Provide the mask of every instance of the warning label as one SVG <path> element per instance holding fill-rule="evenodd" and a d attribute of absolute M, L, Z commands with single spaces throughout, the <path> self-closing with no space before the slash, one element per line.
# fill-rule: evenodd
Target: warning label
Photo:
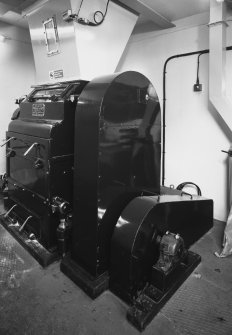
<path fill-rule="evenodd" d="M 32 116 L 37 117 L 44 117 L 45 113 L 45 104 L 41 103 L 35 103 L 37 104 L 33 104 L 32 107 Z"/>
<path fill-rule="evenodd" d="M 49 76 L 50 80 L 55 80 L 61 78 L 65 77 L 64 76 L 63 70 L 56 70 L 54 71 L 49 71 Z"/>

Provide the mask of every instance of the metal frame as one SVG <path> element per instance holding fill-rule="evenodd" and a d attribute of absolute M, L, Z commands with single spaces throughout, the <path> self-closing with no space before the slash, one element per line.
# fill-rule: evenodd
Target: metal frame
<path fill-rule="evenodd" d="M 53 16 L 51 17 L 45 21 L 43 21 L 44 32 L 46 47 L 47 45 L 47 54 L 48 56 L 52 56 L 57 54 L 60 53 L 59 46 L 59 39 L 57 27 L 56 20 L 55 16 Z M 51 22 L 52 24 L 52 26 L 48 28 L 54 30 L 54 36 L 55 44 L 56 48 L 52 49 L 50 49 L 48 33 L 47 31 L 48 27 L 47 27 Z"/>

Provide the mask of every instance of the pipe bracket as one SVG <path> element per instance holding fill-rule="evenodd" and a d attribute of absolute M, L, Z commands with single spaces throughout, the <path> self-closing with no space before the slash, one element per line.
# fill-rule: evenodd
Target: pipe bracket
<path fill-rule="evenodd" d="M 227 28 L 228 27 L 229 27 L 228 23 L 226 21 L 222 20 L 214 22 L 211 23 L 208 23 L 207 25 L 210 29 L 210 27 L 222 24 L 225 24 Z"/>

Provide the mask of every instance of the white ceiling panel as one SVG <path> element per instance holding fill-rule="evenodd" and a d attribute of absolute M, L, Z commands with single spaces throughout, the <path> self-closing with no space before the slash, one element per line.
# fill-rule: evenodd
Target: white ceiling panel
<path fill-rule="evenodd" d="M 153 9 L 157 11 L 162 15 L 168 19 L 168 20 L 173 21 L 186 17 L 202 13 L 208 11 L 209 9 L 210 0 L 156 0 L 140 0 L 140 3 L 141 2 Z"/>
<path fill-rule="evenodd" d="M 118 0 L 129 6 L 135 6 L 137 9 L 140 8 L 142 13 L 138 22 L 140 25 L 146 23 L 151 25 L 152 20 L 154 25 L 155 19 L 157 25 L 156 29 L 162 29 L 167 28 L 172 26 L 172 22 L 183 18 L 204 12 L 209 11 L 209 6 L 210 0 Z M 7 22 L 9 16 L 9 23 L 19 25 L 23 24 L 25 27 L 25 22 L 18 20 L 17 14 L 15 17 L 15 24 L 14 21 L 14 14 L 6 14 L 9 9 L 11 12 L 20 13 L 38 0 L 0 0 L 0 20 Z M 91 0 L 82 0 L 85 1 L 93 1 Z"/>

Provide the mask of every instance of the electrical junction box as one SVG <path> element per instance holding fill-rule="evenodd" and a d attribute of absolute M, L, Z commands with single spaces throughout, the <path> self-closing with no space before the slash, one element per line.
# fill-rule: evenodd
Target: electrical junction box
<path fill-rule="evenodd" d="M 194 84 L 193 88 L 194 92 L 198 92 L 202 91 L 202 84 Z"/>

